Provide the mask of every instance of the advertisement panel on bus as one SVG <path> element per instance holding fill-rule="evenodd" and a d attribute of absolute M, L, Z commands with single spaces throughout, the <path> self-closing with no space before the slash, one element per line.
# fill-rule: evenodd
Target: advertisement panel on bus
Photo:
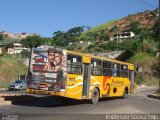
<path fill-rule="evenodd" d="M 35 48 L 32 53 L 30 74 L 29 82 L 28 87 L 31 89 L 43 90 L 47 90 L 56 91 L 65 90 L 65 86 L 66 70 L 66 53 L 65 51 L 61 49 L 49 48 Z"/>

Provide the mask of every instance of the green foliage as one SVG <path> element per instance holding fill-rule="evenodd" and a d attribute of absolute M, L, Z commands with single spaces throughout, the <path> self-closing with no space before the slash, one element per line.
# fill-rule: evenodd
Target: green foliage
<path fill-rule="evenodd" d="M 0 81 L 0 88 L 8 88 L 9 83 L 8 83 L 4 81 Z"/>
<path fill-rule="evenodd" d="M 0 41 L 4 40 L 3 39 L 3 35 L 0 34 Z"/>
<path fill-rule="evenodd" d="M 7 43 L 5 46 L 5 51 L 9 50 L 7 49 L 10 48 L 12 45 L 12 43 Z"/>
<path fill-rule="evenodd" d="M 54 46 L 55 45 L 52 38 L 43 38 L 44 42 L 45 45 L 50 46 Z"/>
<path fill-rule="evenodd" d="M 152 61 L 150 60 L 154 57 L 150 54 L 146 53 L 140 53 L 136 54 L 130 59 L 128 61 L 135 64 L 141 65 L 147 62 Z"/>
<path fill-rule="evenodd" d="M 104 30 L 110 26 L 112 25 L 120 19 L 116 20 L 113 20 L 109 22 L 99 25 L 100 26 L 93 27 L 89 30 L 87 31 L 83 34 L 82 35 L 86 34 L 88 32 L 94 32 Z"/>
<path fill-rule="evenodd" d="M 53 40 L 52 44 L 54 44 L 58 46 L 66 46 L 67 44 L 67 42 L 65 38 L 65 33 L 61 31 L 56 31 L 58 32 L 54 32 L 53 35 Z"/>
<path fill-rule="evenodd" d="M 118 27 L 114 25 L 109 31 L 110 32 L 112 32 L 118 29 Z"/>
<path fill-rule="evenodd" d="M 106 34 L 106 32 L 101 30 L 100 34 L 98 36 L 99 41 L 103 42 L 104 41 L 109 41 L 109 36 L 107 32 Z"/>
<path fill-rule="evenodd" d="M 75 42 L 78 41 L 77 37 L 79 37 L 84 30 L 84 26 L 80 27 L 79 25 L 79 27 L 75 27 L 68 30 L 67 32 L 59 31 L 53 33 L 53 43 L 58 46 L 69 46 L 67 45 L 71 42 Z"/>
<path fill-rule="evenodd" d="M 137 41 L 133 39 L 128 39 L 126 40 L 121 41 L 123 42 L 119 42 L 119 44 L 118 49 L 122 51 L 123 50 L 130 51 L 130 53 L 135 54 L 133 53 L 137 52 L 137 47 L 136 43 Z"/>
<path fill-rule="evenodd" d="M 159 41 L 160 37 L 160 23 L 158 22 L 156 22 L 152 29 L 153 33 L 152 31 L 152 36 L 155 41 Z"/>
<path fill-rule="evenodd" d="M 98 33 L 96 32 L 88 32 L 87 31 L 86 36 L 82 36 L 86 39 L 83 41 L 90 41 L 95 42 L 96 41 L 98 37 Z M 80 40 L 82 40 L 81 38 Z"/>
<path fill-rule="evenodd" d="M 112 25 L 119 20 L 113 20 L 111 21 L 106 23 L 95 27 L 93 27 L 87 31 L 83 32 L 78 38 L 78 40 L 91 41 L 96 41 L 100 38 L 99 37 L 103 38 L 103 39 L 99 39 L 102 40 L 107 41 L 108 40 L 108 35 L 106 35 L 107 38 L 104 39 L 104 34 L 106 30 L 107 32 L 108 29 L 107 28 Z M 118 28 L 113 28 L 116 29 Z M 103 31 L 103 35 L 102 33 Z"/>
<path fill-rule="evenodd" d="M 5 55 L 7 51 L 6 51 L 5 47 L 0 48 L 2 49 L 2 54 L 0 56 L 1 57 Z"/>
<path fill-rule="evenodd" d="M 0 82 L 3 83 L 1 82 L 6 83 L 8 83 L 13 80 L 18 79 L 18 75 L 23 75 L 27 73 L 27 69 L 25 65 L 20 61 L 16 58 L 19 58 L 15 55 L 5 55 L 5 56 L 0 58 L 0 75 L 1 77 Z"/>
<path fill-rule="evenodd" d="M 150 54 L 154 54 L 156 50 L 157 46 L 158 47 L 156 43 L 153 39 L 144 39 L 143 42 L 143 47 L 142 45 L 143 52 L 150 53 Z"/>
<path fill-rule="evenodd" d="M 24 46 L 28 48 L 32 48 L 37 47 L 44 44 L 46 42 L 43 40 L 44 39 L 39 36 L 35 35 L 36 36 L 29 36 L 21 41 L 21 42 Z"/>
<path fill-rule="evenodd" d="M 95 47 L 94 50 L 94 51 L 99 52 L 104 52 L 104 49 L 99 47 Z"/>
<path fill-rule="evenodd" d="M 131 31 L 137 35 L 140 35 L 142 31 L 142 28 L 140 27 L 140 23 L 136 21 L 137 22 L 132 22 L 130 23 L 130 27 Z"/>
<path fill-rule="evenodd" d="M 22 40 L 20 39 L 13 39 L 4 37 L 2 41 L 0 41 L 1 46 L 2 45 L 5 45 L 5 48 L 11 47 L 9 46 L 14 42 L 20 42 Z"/>
<path fill-rule="evenodd" d="M 111 51 L 116 51 L 117 49 L 117 41 L 110 41 L 106 44 L 103 44 L 99 46 L 106 50 Z"/>
<path fill-rule="evenodd" d="M 133 56 L 133 57 L 128 60 L 128 62 L 132 63 L 138 66 L 142 66 L 143 69 L 142 74 L 142 84 L 148 85 L 149 86 L 153 85 L 156 86 L 158 85 L 159 77 L 157 72 L 156 71 L 156 66 L 158 66 L 158 59 L 155 58 L 152 54 L 146 53 L 140 52 L 142 53 L 138 53 Z M 139 85 L 140 81 L 140 74 L 137 70 L 136 79 L 136 83 L 138 83 Z"/>
<path fill-rule="evenodd" d="M 30 52 L 28 50 L 24 50 L 20 53 L 22 58 L 30 58 Z"/>

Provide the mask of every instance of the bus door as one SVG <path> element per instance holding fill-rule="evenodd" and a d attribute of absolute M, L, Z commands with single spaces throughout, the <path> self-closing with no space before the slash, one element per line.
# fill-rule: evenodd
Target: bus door
<path fill-rule="evenodd" d="M 118 63 L 113 63 L 112 66 L 112 80 L 111 91 L 110 96 L 120 96 L 122 94 L 123 86 L 123 81 L 121 77 L 120 76 L 120 64 Z"/>
<path fill-rule="evenodd" d="M 90 64 L 86 63 L 84 63 L 83 66 L 83 85 L 82 94 L 83 98 L 88 98 L 89 97 L 90 83 L 90 75 L 91 71 Z"/>
<path fill-rule="evenodd" d="M 134 91 L 135 87 L 134 89 L 135 77 L 135 71 L 134 70 L 130 70 L 129 75 L 130 73 L 130 79 L 129 77 L 130 81 L 130 93 L 133 94 L 135 90 Z"/>

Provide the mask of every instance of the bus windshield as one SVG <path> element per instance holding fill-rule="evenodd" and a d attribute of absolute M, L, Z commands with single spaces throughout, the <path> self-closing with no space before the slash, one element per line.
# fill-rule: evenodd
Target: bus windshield
<path fill-rule="evenodd" d="M 66 76 L 66 55 L 65 51 L 61 50 L 62 49 L 48 48 L 37 48 L 33 49 L 31 61 L 30 67 L 31 66 L 30 72 L 31 76 L 28 83 L 29 83 L 28 87 L 32 89 L 48 90 L 59 91 L 60 89 L 64 89 L 64 84 Z"/>

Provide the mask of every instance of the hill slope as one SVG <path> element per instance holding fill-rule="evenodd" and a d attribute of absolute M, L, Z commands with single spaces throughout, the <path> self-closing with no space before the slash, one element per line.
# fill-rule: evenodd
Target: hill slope
<path fill-rule="evenodd" d="M 80 35 L 79 40 L 85 40 L 83 41 L 87 40 L 88 41 L 92 40 L 93 36 L 95 36 L 95 37 L 94 41 L 95 40 L 99 39 L 97 38 L 98 36 L 100 40 L 100 36 L 106 34 L 110 37 L 117 33 L 117 32 L 124 31 L 131 31 L 135 32 L 133 28 L 133 26 L 137 24 L 140 29 L 141 27 L 142 31 L 145 31 L 151 29 L 155 23 L 158 19 L 158 17 L 154 15 L 151 11 L 145 11 L 143 12 L 131 15 L 129 15 L 126 17 L 116 20 L 111 21 L 101 25 L 94 27 L 89 30 L 85 32 Z M 157 10 L 154 11 L 157 12 Z"/>
<path fill-rule="evenodd" d="M 144 84 L 150 86 L 158 86 L 159 84 L 159 77 L 157 72 L 156 69 L 158 65 L 158 57 L 152 56 L 151 54 L 145 53 L 138 53 L 136 54 L 131 58 L 127 61 L 133 63 L 138 66 L 142 66 L 142 84 Z M 137 82 L 139 85 L 140 81 L 140 74 L 137 70 L 136 80 L 136 84 Z"/>
<path fill-rule="evenodd" d="M 17 60 L 17 56 L 13 55 L 7 55 L 5 56 L 0 58 L 0 88 L 3 87 L 7 87 L 8 83 L 11 81 L 18 79 L 18 76 L 21 75 L 25 75 L 27 73 L 27 69 L 24 64 L 23 64 L 19 61 Z"/>

